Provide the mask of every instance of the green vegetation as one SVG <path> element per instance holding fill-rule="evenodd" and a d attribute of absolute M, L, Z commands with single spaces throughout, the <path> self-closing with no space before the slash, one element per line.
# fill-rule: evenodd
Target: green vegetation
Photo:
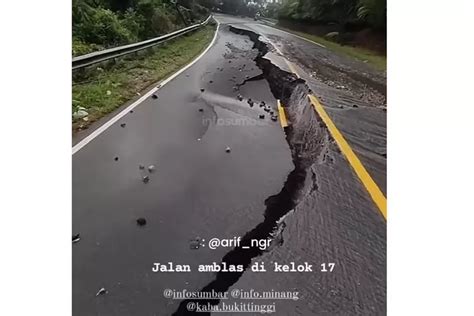
<path fill-rule="evenodd" d="M 375 30 L 386 31 L 386 0 L 283 0 L 281 4 L 274 2 L 270 3 L 264 0 L 205 0 L 207 8 L 216 8 L 225 13 L 252 16 L 257 12 L 268 18 L 276 18 L 284 20 L 289 20 L 314 24 L 336 24 L 343 27 L 349 25 L 363 27 L 368 27 Z"/>
<path fill-rule="evenodd" d="M 195 23 L 205 18 L 210 13 L 209 9 L 199 4 L 199 2 L 209 5 L 205 0 L 181 0 L 177 1 L 165 0 L 72 0 L 72 35 L 73 39 L 72 54 L 76 56 L 102 49 L 140 41 L 159 36 Z"/>
<path fill-rule="evenodd" d="M 378 69 L 385 70 L 386 64 L 385 50 L 386 34 L 386 0 L 284 0 L 280 3 L 268 3 L 262 0 L 216 0 L 215 6 L 223 12 L 232 14 L 245 15 L 253 17 L 257 11 L 264 17 L 280 20 L 277 26 L 285 29 L 292 28 L 291 32 L 295 33 L 321 43 L 334 50 L 362 60 L 373 65 Z M 304 31 L 305 33 L 294 31 L 295 29 Z"/>
<path fill-rule="evenodd" d="M 285 0 L 278 10 L 277 16 L 279 20 L 287 21 L 291 23 L 280 23 L 279 27 L 309 39 L 320 43 L 331 49 L 371 64 L 378 70 L 385 71 L 386 67 L 385 45 L 386 37 L 386 0 Z M 292 27 L 292 23 L 315 26 L 309 35 L 304 28 Z M 289 27 L 303 31 L 288 30 Z"/>
<path fill-rule="evenodd" d="M 80 72 L 74 75 L 72 92 L 73 100 L 73 113 L 81 108 L 88 112 L 87 121 L 81 118 L 73 119 L 73 131 L 85 128 L 91 123 L 114 110 L 137 95 L 146 88 L 171 74 L 189 62 L 205 48 L 211 40 L 214 34 L 215 27 L 210 25 L 188 35 L 182 36 L 163 44 L 136 54 L 129 55 L 114 64 L 85 70 L 86 74 Z"/>
<path fill-rule="evenodd" d="M 340 27 L 336 37 L 321 37 L 300 32 L 290 31 L 314 41 L 322 43 L 329 48 L 369 63 L 381 70 L 385 70 L 386 58 L 364 49 L 340 45 L 328 39 L 343 43 L 344 32 L 348 33 L 367 28 L 384 34 L 386 27 L 386 0 L 283 0 L 283 4 L 269 3 L 263 0 L 72 0 L 72 44 L 72 55 L 76 56 L 107 48 L 149 39 L 195 23 L 205 18 L 213 10 L 234 14 L 253 16 L 259 12 L 263 16 L 313 25 L 334 26 Z M 73 121 L 73 129 L 85 128 L 92 122 L 105 115 L 136 96 L 142 90 L 180 68 L 198 54 L 212 38 L 214 27 L 208 26 L 190 35 L 181 37 L 162 45 L 120 58 L 116 63 L 110 62 L 73 72 L 73 112 L 88 112 L 87 119 L 76 117 Z"/>
<path fill-rule="evenodd" d="M 275 26 L 278 28 L 286 31 L 300 36 L 321 44 L 334 51 L 355 58 L 359 60 L 367 63 L 371 65 L 376 69 L 380 71 L 386 71 L 386 57 L 369 50 L 362 48 L 342 45 L 315 35 L 309 34 L 288 29 L 280 26 Z"/>
<path fill-rule="evenodd" d="M 386 0 L 285 0 L 278 11 L 278 18 L 282 19 L 306 22 L 318 24 L 335 24 L 344 27 L 368 27 L 375 30 L 386 31 Z"/>

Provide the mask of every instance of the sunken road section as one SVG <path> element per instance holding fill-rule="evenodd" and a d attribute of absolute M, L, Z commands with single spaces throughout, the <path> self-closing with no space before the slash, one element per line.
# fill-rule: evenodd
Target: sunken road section
<path fill-rule="evenodd" d="M 253 49 L 258 49 L 258 54 L 254 61 L 262 71 L 262 75 L 269 84 L 273 95 L 282 102 L 291 125 L 285 128 L 286 139 L 290 147 L 294 168 L 289 174 L 281 190 L 278 194 L 268 197 L 265 201 L 264 221 L 247 232 L 241 239 L 240 247 L 235 248 L 224 255 L 221 262 L 227 265 L 244 266 L 244 272 L 217 272 L 215 279 L 201 289 L 202 292 L 224 292 L 237 282 L 251 264 L 253 259 L 283 243 L 282 233 L 286 226 L 284 220 L 307 195 L 317 190 L 318 186 L 312 167 L 314 164 L 331 163 L 330 148 L 337 151 L 337 147 L 331 139 L 327 129 L 322 121 L 318 116 L 308 98 L 310 91 L 304 80 L 298 78 L 293 74 L 280 69 L 263 56 L 270 50 L 267 44 L 259 40 L 259 35 L 253 32 L 229 26 L 230 30 L 235 33 L 248 36 L 254 43 Z M 188 311 L 186 307 L 188 303 L 193 302 L 204 305 L 209 303 L 213 305 L 219 304 L 219 299 L 212 299 L 195 301 L 191 299 L 181 301 L 177 311 L 172 315 L 195 315 L 195 312 Z M 250 247 L 252 239 L 264 240 L 271 239 L 271 246 L 264 250 L 257 247 Z M 202 315 L 207 313 L 198 313 Z"/>

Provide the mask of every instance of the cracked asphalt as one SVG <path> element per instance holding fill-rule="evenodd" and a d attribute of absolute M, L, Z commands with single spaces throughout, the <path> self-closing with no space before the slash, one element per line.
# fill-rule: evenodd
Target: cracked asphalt
<path fill-rule="evenodd" d="M 164 289 L 197 291 L 241 289 L 299 291 L 301 299 L 297 301 L 276 301 L 276 315 L 386 315 L 386 222 L 306 98 L 309 89 L 322 98 L 323 105 L 382 190 L 386 194 L 386 112 L 379 108 L 383 95 L 384 74 L 372 73 L 366 66 L 345 59 L 317 46 L 249 19 L 216 15 L 220 25 L 215 43 L 201 59 L 157 92 L 157 100 L 150 97 L 73 155 L 73 234 L 80 233 L 81 240 L 73 244 L 73 315 L 188 315 L 184 301 L 163 298 Z M 336 262 L 334 272 L 292 273 L 254 273 L 248 270 L 238 273 L 197 272 L 197 265 L 222 262 L 248 265 L 257 261 L 288 263 L 308 262 L 319 268 L 321 263 Z M 269 250 L 235 248 L 191 249 L 190 242 L 197 238 L 230 238 L 241 235 L 245 245 L 252 238 L 270 238 L 275 242 Z M 263 57 L 250 37 L 230 31 L 229 25 L 261 34 L 278 46 L 283 56 L 271 48 Z M 284 131 L 259 104 L 262 100 L 276 113 L 277 97 L 286 101 L 285 108 L 291 126 Z M 192 265 L 191 273 L 152 273 L 154 262 Z M 281 58 L 292 60 L 301 72 L 302 81 L 286 73 Z M 309 60 L 305 54 L 316 60 L 321 54 L 332 61 L 334 67 L 326 67 L 319 78 L 316 62 Z M 146 226 L 136 225 L 137 218 L 146 218 Z M 101 288 L 107 289 L 107 294 L 95 296 Z M 328 80 L 348 89 L 335 88 Z M 146 170 L 149 165 L 155 165 L 153 173 Z M 361 71 L 367 73 L 367 78 L 361 79 Z M 249 98 L 255 101 L 254 107 L 247 102 Z M 143 182 L 144 175 L 149 177 L 148 183 Z M 264 57 L 274 65 L 261 61 Z"/>

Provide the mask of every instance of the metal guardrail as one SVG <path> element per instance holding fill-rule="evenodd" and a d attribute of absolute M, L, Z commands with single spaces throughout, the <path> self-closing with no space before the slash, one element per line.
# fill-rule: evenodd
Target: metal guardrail
<path fill-rule="evenodd" d="M 140 42 L 112 48 L 99 51 L 72 58 L 72 68 L 73 70 L 85 67 L 100 62 L 118 57 L 141 50 L 148 48 L 171 39 L 185 34 L 206 25 L 212 17 L 211 15 L 204 21 L 200 23 L 166 34 L 162 36 Z"/>

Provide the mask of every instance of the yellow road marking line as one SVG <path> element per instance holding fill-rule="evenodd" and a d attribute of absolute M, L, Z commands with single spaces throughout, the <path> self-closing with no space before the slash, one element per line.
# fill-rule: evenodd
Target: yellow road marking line
<path fill-rule="evenodd" d="M 359 159 L 329 116 L 317 98 L 313 95 L 309 94 L 308 96 L 316 111 L 323 120 L 332 136 L 338 145 L 341 151 L 344 155 L 360 180 L 363 184 L 384 218 L 387 219 L 386 198 Z M 293 73 L 300 79 L 299 75 L 296 71 L 294 66 L 286 58 L 285 61 Z"/>
<path fill-rule="evenodd" d="M 325 123 L 340 149 L 369 193 L 375 203 L 384 217 L 387 220 L 386 199 L 380 189 L 364 167 L 359 159 L 335 125 L 328 115 L 319 101 L 313 94 L 308 96 L 316 111 Z"/>
<path fill-rule="evenodd" d="M 277 103 L 278 111 L 279 113 L 280 123 L 283 129 L 284 128 L 288 126 L 288 123 L 284 109 L 281 105 L 281 102 L 278 98 Z"/>

